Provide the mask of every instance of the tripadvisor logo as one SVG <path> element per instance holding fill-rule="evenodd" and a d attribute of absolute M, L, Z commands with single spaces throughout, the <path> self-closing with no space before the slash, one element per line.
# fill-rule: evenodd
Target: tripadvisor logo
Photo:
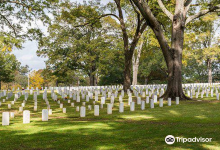
<path fill-rule="evenodd" d="M 174 137 L 173 135 L 169 135 L 165 137 L 165 142 L 169 145 L 175 144 L 174 143 L 175 141 L 178 142 L 183 142 L 181 143 L 190 142 L 211 142 L 212 138 L 201 138 L 203 137 L 198 138 L 196 137 L 192 138 L 188 138 L 178 137 Z M 174 139 L 176 138 L 176 140 Z"/>
<path fill-rule="evenodd" d="M 175 141 L 175 137 L 171 135 L 169 135 L 165 137 L 165 142 L 170 145 L 174 143 Z"/>

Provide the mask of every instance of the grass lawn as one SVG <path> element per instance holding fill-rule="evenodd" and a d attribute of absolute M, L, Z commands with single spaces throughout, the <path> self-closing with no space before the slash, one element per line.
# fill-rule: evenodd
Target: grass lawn
<path fill-rule="evenodd" d="M 34 113 L 34 103 L 32 94 L 29 97 L 24 110 L 31 110 L 31 124 L 23 124 L 22 113 L 18 112 L 18 108 L 24 100 L 24 96 L 21 96 L 12 107 L 11 111 L 15 111 L 15 118 L 10 119 L 10 126 L 0 126 L 0 141 L 1 143 L 0 150 L 9 149 L 49 149 L 53 150 L 58 149 L 127 149 L 135 149 L 139 150 L 144 149 L 159 149 L 157 150 L 166 149 L 220 149 L 220 102 L 216 100 L 216 97 L 212 98 L 199 98 L 200 101 L 193 100 L 189 101 L 180 101 L 180 105 L 175 105 L 175 102 L 172 102 L 172 106 L 167 106 L 167 102 L 164 102 L 164 107 L 160 108 L 157 102 L 154 109 L 149 108 L 150 104 L 146 104 L 146 110 L 142 111 L 139 105 L 135 104 L 135 111 L 130 113 L 130 109 L 127 105 L 127 97 L 124 98 L 125 106 L 125 113 L 118 113 L 118 103 L 115 103 L 112 115 L 107 115 L 107 107 L 105 104 L 103 109 L 100 109 L 100 116 L 96 118 L 93 114 L 93 108 L 90 112 L 87 108 L 85 118 L 79 118 L 79 112 L 76 111 L 76 107 L 70 107 L 66 100 L 63 102 L 68 112 L 64 114 L 57 103 L 51 100 L 50 94 L 48 93 L 49 100 L 53 114 L 49 116 L 49 122 L 41 122 L 41 110 L 47 108 L 45 101 L 42 98 L 42 93 L 38 98 L 38 111 Z M 172 135 L 177 137 L 192 138 L 197 137 L 212 138 L 212 142 L 206 143 L 199 142 L 195 143 L 180 143 L 176 142 L 172 145 L 167 145 L 164 140 L 167 135 Z M 8 111 L 7 106 L 12 98 L 1 105 L 0 110 L 0 118 L 2 118 L 2 111 Z M 80 105 L 75 102 L 75 106 Z M 92 100 L 90 100 L 90 104 L 92 104 Z M 107 103 L 110 101 L 107 98 Z"/>

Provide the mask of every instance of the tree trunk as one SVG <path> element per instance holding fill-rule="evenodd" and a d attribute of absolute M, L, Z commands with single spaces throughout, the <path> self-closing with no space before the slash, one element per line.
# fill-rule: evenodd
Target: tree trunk
<path fill-rule="evenodd" d="M 139 65 L 135 64 L 133 64 L 133 80 L 132 85 L 137 85 L 137 79 L 138 69 Z"/>
<path fill-rule="evenodd" d="M 182 86 L 182 81 L 181 68 L 182 62 L 179 58 L 181 57 L 180 53 L 178 51 L 174 51 L 174 57 L 173 59 L 169 61 L 168 74 L 168 80 L 167 89 L 163 96 L 161 96 L 165 99 L 172 98 L 170 99 L 175 100 L 176 97 L 178 97 L 182 100 L 184 99 L 188 99 L 190 98 L 186 97 L 183 91 Z"/>
<path fill-rule="evenodd" d="M 140 44 L 137 50 L 137 55 L 136 57 L 134 52 L 132 59 L 133 71 L 133 80 L 132 85 L 137 85 L 137 78 L 138 72 L 139 62 L 141 54 L 142 48 L 144 43 L 144 39 L 143 39 Z"/>
<path fill-rule="evenodd" d="M 1 89 L 1 79 L 0 81 L 0 91 Z"/>
<path fill-rule="evenodd" d="M 212 63 L 211 59 L 208 59 L 207 61 L 208 75 L 208 83 L 212 83 Z"/>
<path fill-rule="evenodd" d="M 148 83 L 148 78 L 146 76 L 145 81 L 146 86 Z"/>
<path fill-rule="evenodd" d="M 93 64 L 90 70 L 89 79 L 90 77 L 90 86 L 95 86 L 96 84 L 96 77 L 94 71 L 95 73 L 96 69 L 95 62 L 91 63 Z"/>
<path fill-rule="evenodd" d="M 77 78 L 77 86 L 81 85 L 80 84 L 80 81 L 78 76 Z"/>
<path fill-rule="evenodd" d="M 123 88 L 126 92 L 128 88 L 129 89 L 130 89 L 131 81 L 131 73 L 132 59 L 132 54 L 131 56 L 127 54 L 126 56 L 125 54 L 125 60 L 124 75 L 124 81 Z"/>
<path fill-rule="evenodd" d="M 182 86 L 182 76 L 181 72 L 182 68 L 182 54 L 184 37 L 185 19 L 182 8 L 183 8 L 184 3 L 182 2 L 178 4 L 177 5 L 176 3 L 175 14 L 173 18 L 172 30 L 171 47 L 170 53 L 171 57 L 170 56 L 167 62 L 168 72 L 168 80 L 167 89 L 163 96 L 162 97 L 166 99 L 170 98 L 174 101 L 176 97 L 179 97 L 181 99 L 188 99 L 190 98 L 186 97 L 183 91 Z"/>
<path fill-rule="evenodd" d="M 90 74 L 90 86 L 95 86 L 95 76 L 92 74 Z"/>

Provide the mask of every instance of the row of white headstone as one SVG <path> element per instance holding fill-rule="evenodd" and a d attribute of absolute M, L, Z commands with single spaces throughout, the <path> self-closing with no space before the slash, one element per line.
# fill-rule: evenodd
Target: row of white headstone
<path fill-rule="evenodd" d="M 14 119 L 14 113 L 12 112 L 3 112 L 2 115 L 2 125 L 9 125 L 10 115 L 12 119 L 13 117 Z M 20 111 L 24 111 L 23 112 L 23 123 L 30 123 L 30 111 L 28 110 L 23 110 L 24 105 L 22 107 L 19 107 L 19 112 Z M 52 109 L 43 109 L 42 112 L 42 121 L 48 121 L 49 117 L 49 115 L 52 115 Z M 86 117 L 86 108 L 85 106 L 81 106 L 80 109 L 80 117 Z M 109 103 L 108 105 L 107 103 L 107 114 L 112 114 L 113 103 Z M 94 116 L 99 116 L 99 105 L 94 105 Z M 119 104 L 119 111 L 120 113 L 124 112 L 124 104 L 125 103 L 121 102 Z M 149 101 L 145 100 L 147 101 L 141 101 L 141 110 L 145 110 L 145 103 L 149 103 Z M 135 102 L 131 102 L 130 105 L 130 111 L 135 111 Z M 150 108 L 154 108 L 155 99 L 151 99 L 150 104 Z M 161 97 L 159 100 L 159 107 L 163 107 L 163 100 Z M 63 109 L 63 113 L 66 113 L 66 108 L 63 108 L 63 104 L 60 104 L 60 109 L 61 107 Z M 171 98 L 168 98 L 168 106 L 171 106 Z M 179 102 L 179 97 L 176 97 L 176 103 L 178 106 Z M 91 105 L 88 105 L 88 109 L 91 110 Z M 77 106 L 76 111 L 79 111 L 79 106 Z M 71 103 L 71 106 L 74 106 L 74 103 Z M 137 104 L 139 104 L 139 99 L 138 102 Z M 102 106 L 103 108 L 103 104 L 101 104 Z M 21 110 L 20 109 L 21 108 Z"/>

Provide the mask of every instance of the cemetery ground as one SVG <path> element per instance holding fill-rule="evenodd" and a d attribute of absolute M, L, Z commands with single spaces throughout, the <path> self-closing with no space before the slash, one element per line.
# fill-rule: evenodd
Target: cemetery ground
<path fill-rule="evenodd" d="M 30 95 L 24 109 L 25 110 L 31 110 L 31 122 L 28 124 L 23 124 L 23 113 L 18 111 L 18 107 L 20 107 L 24 99 L 24 94 L 15 102 L 10 111 L 15 111 L 15 118 L 10 118 L 10 126 L 0 126 L 0 132 L 1 150 L 6 149 L 92 149 L 164 149 L 220 149 L 220 115 L 219 111 L 220 106 L 220 102 L 216 100 L 216 97 L 202 98 L 195 99 L 188 101 L 180 101 L 180 105 L 176 105 L 174 100 L 172 102 L 172 106 L 167 106 L 167 101 L 164 101 L 164 107 L 159 107 L 157 102 L 152 110 L 150 104 L 146 104 L 145 110 L 141 110 L 141 105 L 135 104 L 135 111 L 131 112 L 129 107 L 126 103 L 124 113 L 118 113 L 118 98 L 116 98 L 112 113 L 111 115 L 107 114 L 107 105 L 105 104 L 103 109 L 100 109 L 99 116 L 94 116 L 94 108 L 91 110 L 86 109 L 86 117 L 80 118 L 79 113 L 75 108 L 80 104 L 75 102 L 75 107 L 71 107 L 70 103 L 63 101 L 64 107 L 68 109 L 63 114 L 62 110 L 57 103 L 52 100 L 49 95 L 48 98 L 53 114 L 49 116 L 49 121 L 45 122 L 42 121 L 42 109 L 48 108 L 42 97 L 42 92 L 38 97 L 38 105 L 37 112 L 34 111 L 34 104 L 33 95 Z M 177 137 L 192 138 L 197 137 L 212 138 L 212 142 L 208 142 L 184 143 L 176 142 L 172 145 L 167 145 L 164 140 L 167 135 L 172 135 Z M 7 106 L 13 99 L 13 97 L 4 103 L 3 102 L 0 108 L 0 118 L 2 118 L 2 112 L 9 111 Z M 108 97 L 105 103 L 109 103 L 110 99 Z M 127 102 L 127 94 L 123 99 Z M 92 99 L 90 102 L 86 102 L 86 107 L 88 103 L 92 104 Z M 133 97 L 134 102 L 137 97 Z"/>

